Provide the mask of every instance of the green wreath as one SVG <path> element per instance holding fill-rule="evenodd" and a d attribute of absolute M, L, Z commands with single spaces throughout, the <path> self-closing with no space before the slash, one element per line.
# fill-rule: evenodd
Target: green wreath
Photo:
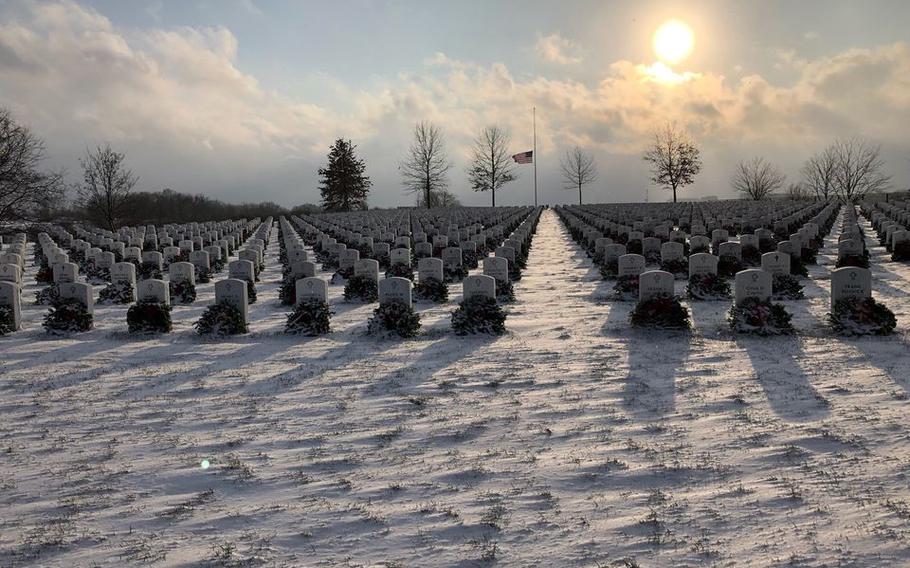
<path fill-rule="evenodd" d="M 647 300 L 639 301 L 630 315 L 630 324 L 635 327 L 641 327 L 655 329 L 688 329 L 690 325 L 689 312 L 675 296 L 657 296 Z"/>
<path fill-rule="evenodd" d="M 896 318 L 893 312 L 882 304 L 877 302 L 871 297 L 865 298 L 845 298 L 835 303 L 832 312 L 828 314 L 829 322 L 837 333 L 845 335 L 889 335 L 896 329 Z"/>
<path fill-rule="evenodd" d="M 15 315 L 13 307 L 8 305 L 0 305 L 0 337 L 16 331 L 15 322 Z"/>
<path fill-rule="evenodd" d="M 892 257 L 893 261 L 903 262 L 910 261 L 910 241 L 902 241 L 893 246 Z"/>
<path fill-rule="evenodd" d="M 732 307 L 728 316 L 728 321 L 732 331 L 738 333 L 745 333 L 765 336 L 790 334 L 794 332 L 791 322 L 792 317 L 782 305 L 755 298 L 747 298 L 740 304 Z"/>
<path fill-rule="evenodd" d="M 613 290 L 617 299 L 627 301 L 633 300 L 638 297 L 639 287 L 639 275 L 625 275 L 627 276 L 618 277 L 617 281 L 614 285 Z"/>
<path fill-rule="evenodd" d="M 48 333 L 56 334 L 87 331 L 93 328 L 93 315 L 89 313 L 86 305 L 76 299 L 70 298 L 64 299 L 58 298 L 45 316 L 43 326 Z"/>
<path fill-rule="evenodd" d="M 363 275 L 355 275 L 346 282 L 343 294 L 344 298 L 349 301 L 359 301 L 367 303 L 371 303 L 378 300 L 378 287 L 377 283 L 373 278 Z"/>
<path fill-rule="evenodd" d="M 158 264 L 154 263 L 143 262 L 139 264 L 137 271 L 138 280 L 157 279 L 162 279 L 162 270 L 158 268 Z"/>
<path fill-rule="evenodd" d="M 696 274 L 690 276 L 687 287 L 687 293 L 690 298 L 697 300 L 715 300 L 726 299 L 730 297 L 730 285 L 728 281 L 718 275 L 712 274 Z"/>
<path fill-rule="evenodd" d="M 172 330 L 171 309 L 170 305 L 152 300 L 142 300 L 129 308 L 127 314 L 127 319 L 128 329 L 130 333 L 167 333 Z"/>
<path fill-rule="evenodd" d="M 402 338 L 411 338 L 418 334 L 420 327 L 420 317 L 411 306 L 397 302 L 390 302 L 381 305 L 376 308 L 372 317 L 369 321 L 367 329 L 369 334 L 376 335 L 396 335 Z"/>
<path fill-rule="evenodd" d="M 386 278 L 395 277 L 401 277 L 406 278 L 412 281 L 414 280 L 414 272 L 412 266 L 405 264 L 400 263 L 392 265 L 386 270 L 385 275 Z"/>
<path fill-rule="evenodd" d="M 505 332 L 505 325 L 506 315 L 502 308 L 494 299 L 484 296 L 475 296 L 461 302 L 458 308 L 452 312 L 451 320 L 453 329 L 457 335 L 477 334 L 479 333 L 499 335 Z"/>
<path fill-rule="evenodd" d="M 511 281 L 507 281 L 496 279 L 496 297 L 498 302 L 513 302 L 515 299 L 513 284 Z"/>
<path fill-rule="evenodd" d="M 181 280 L 177 281 L 171 280 L 169 283 L 169 290 L 172 301 L 184 304 L 188 304 L 193 303 L 196 299 L 197 294 L 195 285 L 187 280 Z"/>
<path fill-rule="evenodd" d="M 104 288 L 99 292 L 98 304 L 127 304 L 132 303 L 134 296 L 134 288 L 129 282 L 123 281 L 117 281 L 110 284 Z"/>
<path fill-rule="evenodd" d="M 447 301 L 449 292 L 448 285 L 443 281 L 433 278 L 421 278 L 419 282 L 415 287 L 414 292 L 416 298 L 437 303 L 443 303 Z"/>
<path fill-rule="evenodd" d="M 789 274 L 773 274 L 772 279 L 772 299 L 777 300 L 799 300 L 804 298 L 804 286 L 800 283 L 799 279 Z"/>
<path fill-rule="evenodd" d="M 300 334 L 312 336 L 326 334 L 330 332 L 330 317 L 331 313 L 328 304 L 319 300 L 310 298 L 303 300 L 295 305 L 294 309 L 287 317 L 285 332 L 291 334 Z"/>
<path fill-rule="evenodd" d="M 240 310 L 226 301 L 222 301 L 208 307 L 194 326 L 196 334 L 217 337 L 247 333 L 248 329 Z"/>
<path fill-rule="evenodd" d="M 59 284 L 53 283 L 41 289 L 36 292 L 36 299 L 35 301 L 37 305 L 52 305 L 59 299 Z"/>

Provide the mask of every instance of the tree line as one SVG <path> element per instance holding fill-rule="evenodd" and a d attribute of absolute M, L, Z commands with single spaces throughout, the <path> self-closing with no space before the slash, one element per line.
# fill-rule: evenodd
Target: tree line
<path fill-rule="evenodd" d="M 798 199 L 839 200 L 845 203 L 855 204 L 868 194 L 886 191 L 890 186 L 891 177 L 884 173 L 885 162 L 881 156 L 881 147 L 859 138 L 837 140 L 805 161 L 801 169 L 802 179 L 787 186 L 785 195 Z M 695 177 L 701 170 L 700 149 L 690 135 L 669 122 L 655 133 L 652 141 L 644 155 L 644 159 L 651 167 L 651 183 L 673 192 L 673 201 L 677 202 L 677 191 L 694 182 Z M 783 191 L 786 177 L 774 164 L 758 156 L 738 163 L 730 182 L 732 188 L 746 199 L 761 200 Z"/>
<path fill-rule="evenodd" d="M 331 146 L 324 166 L 318 169 L 321 205 L 305 205 L 289 210 L 273 202 L 230 204 L 201 195 L 189 195 L 166 189 L 156 192 L 134 191 L 139 179 L 126 164 L 126 155 L 105 144 L 88 150 L 79 162 L 83 174 L 81 182 L 72 188 L 66 188 L 63 171 L 46 171 L 42 166 L 46 156 L 45 143 L 26 127 L 16 122 L 9 111 L 0 107 L 0 222 L 58 219 L 85 219 L 112 231 L 125 224 L 168 223 L 275 215 L 298 212 L 366 210 L 372 182 L 363 159 L 358 157 L 353 142 L 339 137 Z M 838 199 L 853 204 L 868 194 L 889 189 L 890 177 L 884 174 L 880 147 L 858 138 L 839 139 L 807 160 L 801 170 L 802 180 L 788 185 L 784 193 L 792 198 Z M 438 126 L 420 121 L 414 127 L 412 143 L 398 166 L 404 190 L 414 196 L 417 207 L 452 207 L 460 204 L 449 188 L 449 174 L 454 164 L 448 158 L 444 134 Z M 679 193 L 694 182 L 702 167 L 700 147 L 690 135 L 670 122 L 656 130 L 642 157 L 649 166 L 651 183 L 672 192 L 674 203 Z M 466 173 L 471 190 L 491 193 L 491 205 L 496 206 L 496 194 L 517 177 L 509 132 L 496 125 L 484 127 L 474 140 Z M 762 200 L 783 190 L 786 178 L 780 170 L 761 156 L 739 162 L 729 184 L 745 198 Z M 559 163 L 565 190 L 577 191 L 579 204 L 583 203 L 583 188 L 597 181 L 598 169 L 593 154 L 578 146 L 565 151 Z M 67 189 L 76 196 L 70 205 L 64 205 Z"/>

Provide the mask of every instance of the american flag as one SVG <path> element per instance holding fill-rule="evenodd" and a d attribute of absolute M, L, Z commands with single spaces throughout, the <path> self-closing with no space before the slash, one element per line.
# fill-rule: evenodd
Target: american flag
<path fill-rule="evenodd" d="M 519 164 L 526 164 L 533 163 L 533 151 L 522 152 L 514 155 L 512 157 L 515 162 Z"/>

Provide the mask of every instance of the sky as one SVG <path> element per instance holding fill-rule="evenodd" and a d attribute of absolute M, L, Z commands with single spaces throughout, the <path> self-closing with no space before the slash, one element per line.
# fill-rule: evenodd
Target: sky
<path fill-rule="evenodd" d="M 578 145 L 595 155 L 599 179 L 584 190 L 586 203 L 668 200 L 670 192 L 650 186 L 647 165 L 640 159 L 655 128 L 669 121 L 692 134 L 702 150 L 703 171 L 680 195 L 734 197 L 729 181 L 739 161 L 762 155 L 797 183 L 802 162 L 839 137 L 859 137 L 880 146 L 894 189 L 910 188 L 910 2 L 766 1 L 394 1 L 116 0 L 47 2 L 0 0 L 0 104 L 46 141 L 49 168 L 65 168 L 71 181 L 80 180 L 79 156 L 105 142 L 127 155 L 127 164 L 140 179 L 137 189 L 155 191 L 166 187 L 234 202 L 271 200 L 286 206 L 319 202 L 318 175 L 331 143 L 340 136 L 354 141 L 372 179 L 371 206 L 413 205 L 414 197 L 403 190 L 398 165 L 411 142 L 416 121 L 429 121 L 442 128 L 453 167 L 449 173 L 450 190 L 466 205 L 489 205 L 489 194 L 472 192 L 466 174 L 472 140 L 489 124 L 507 129 L 514 154 L 533 147 L 532 108 L 537 108 L 538 193 L 540 204 L 577 201 L 577 191 L 565 190 L 558 162 L 567 149 Z M 668 20 L 680 20 L 693 32 L 692 52 L 676 63 L 658 57 L 652 42 L 656 30 Z M 533 165 L 516 165 L 518 179 L 497 192 L 497 205 L 533 204 Z"/>

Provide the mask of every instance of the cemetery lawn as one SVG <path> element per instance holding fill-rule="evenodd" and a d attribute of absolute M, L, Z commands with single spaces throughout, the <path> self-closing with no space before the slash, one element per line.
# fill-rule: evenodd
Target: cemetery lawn
<path fill-rule="evenodd" d="M 363 334 L 375 305 L 344 303 L 341 284 L 329 286 L 333 333 L 317 338 L 282 335 L 288 307 L 278 306 L 280 267 L 275 236 L 269 246 L 248 335 L 213 341 L 196 338 L 191 327 L 214 297 L 213 284 L 197 284 L 197 302 L 172 308 L 173 333 L 145 339 L 126 333 L 126 306 L 96 306 L 94 330 L 66 337 L 46 337 L 40 325 L 46 308 L 34 305 L 36 268 L 29 257 L 23 301 L 24 330 L 0 339 L 0 566 L 555 566 L 894 566 L 910 564 L 910 401 L 910 265 L 891 262 L 866 222 L 875 297 L 896 312 L 899 333 L 888 338 L 839 338 L 826 328 L 829 295 L 827 275 L 836 261 L 836 232 L 829 236 L 805 283 L 806 300 L 785 302 L 798 335 L 787 338 L 734 337 L 725 320 L 731 303 L 684 301 L 694 321 L 692 333 L 632 331 L 627 320 L 634 303 L 610 301 L 613 281 L 605 281 L 549 209 L 542 216 L 523 278 L 515 284 L 516 302 L 505 307 L 507 333 L 500 337 L 458 337 L 451 331 L 449 315 L 461 299 L 461 284 L 452 284 L 447 304 L 415 303 L 424 327 L 413 340 L 374 339 Z"/>

